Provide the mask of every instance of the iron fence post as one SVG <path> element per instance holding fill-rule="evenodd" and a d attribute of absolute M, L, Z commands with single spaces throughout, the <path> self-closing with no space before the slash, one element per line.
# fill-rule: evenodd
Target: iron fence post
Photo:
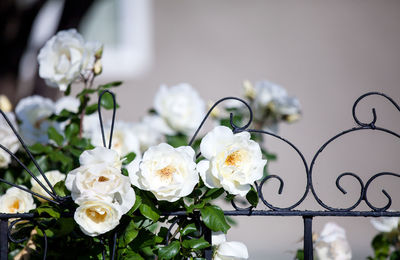
<path fill-rule="evenodd" d="M 205 228 L 204 232 L 205 240 L 210 243 L 211 246 L 205 249 L 205 256 L 206 260 L 212 260 L 212 233 L 210 229 L 206 227 L 203 228 Z"/>
<path fill-rule="evenodd" d="M 8 258 L 8 220 L 6 217 L 5 219 L 1 218 L 0 221 L 0 260 L 7 260 Z"/>
<path fill-rule="evenodd" d="M 304 259 L 307 260 L 313 260 L 313 250 L 312 231 L 312 216 L 303 216 L 304 226 L 304 243 L 303 247 L 304 253 Z"/>

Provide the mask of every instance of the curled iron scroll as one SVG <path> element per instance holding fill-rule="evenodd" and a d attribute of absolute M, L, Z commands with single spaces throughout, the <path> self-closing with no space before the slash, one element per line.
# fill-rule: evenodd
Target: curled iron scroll
<path fill-rule="evenodd" d="M 383 207 L 376 207 L 368 200 L 367 195 L 368 188 L 375 179 L 380 176 L 391 176 L 400 177 L 400 174 L 385 172 L 379 173 L 369 178 L 365 185 L 363 183 L 361 178 L 354 173 L 345 172 L 339 175 L 336 180 L 336 186 L 343 194 L 347 193 L 340 184 L 340 180 L 345 176 L 349 176 L 355 179 L 360 185 L 360 195 L 356 202 L 353 203 L 350 207 L 344 208 L 338 208 L 329 206 L 322 201 L 317 194 L 313 185 L 312 179 L 312 175 L 315 163 L 320 155 L 328 145 L 343 136 L 350 133 L 363 130 L 369 130 L 382 132 L 393 136 L 400 139 L 400 135 L 390 130 L 376 126 L 377 116 L 375 107 L 372 111 L 373 120 L 368 123 L 364 123 L 359 120 L 356 113 L 356 109 L 360 101 L 369 96 L 375 95 L 382 96 L 393 104 L 396 109 L 400 112 L 400 107 L 393 99 L 382 93 L 376 92 L 369 92 L 359 97 L 355 102 L 352 109 L 352 114 L 354 119 L 358 126 L 344 131 L 331 138 L 323 144 L 314 156 L 311 163 L 309 172 L 310 182 L 310 187 L 313 195 L 319 205 L 330 211 L 350 211 L 357 207 L 363 200 L 373 211 L 386 211 L 391 206 L 392 200 L 391 196 L 382 188 L 382 192 L 389 202 Z"/>

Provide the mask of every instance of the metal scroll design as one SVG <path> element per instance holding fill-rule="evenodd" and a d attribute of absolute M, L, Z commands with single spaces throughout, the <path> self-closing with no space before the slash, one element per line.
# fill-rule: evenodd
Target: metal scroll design
<path fill-rule="evenodd" d="M 319 198 L 312 181 L 313 172 L 315 164 L 320 155 L 328 145 L 348 133 L 365 130 L 370 130 L 379 131 L 391 135 L 400 139 L 400 135 L 388 129 L 376 126 L 377 116 L 375 107 L 372 110 L 372 121 L 367 123 L 360 121 L 356 114 L 357 107 L 361 100 L 373 95 L 385 97 L 400 113 L 400 107 L 391 97 L 379 92 L 369 92 L 359 97 L 353 105 L 352 112 L 354 120 L 358 126 L 344 131 L 332 137 L 322 145 L 314 156 L 309 167 L 303 153 L 290 141 L 280 136 L 270 132 L 256 129 L 249 128 L 252 122 L 252 117 L 253 113 L 251 108 L 244 100 L 234 97 L 229 97 L 221 99 L 214 104 L 210 109 L 189 143 L 190 146 L 211 112 L 217 105 L 226 100 L 237 100 L 244 104 L 249 113 L 249 121 L 243 126 L 238 126 L 233 123 L 233 114 L 230 112 L 230 124 L 234 133 L 238 133 L 244 131 L 251 133 L 257 133 L 270 136 L 284 143 L 296 152 L 302 163 L 306 177 L 306 183 L 304 192 L 300 199 L 288 207 L 279 207 L 272 204 L 264 197 L 263 190 L 265 183 L 274 179 L 279 182 L 278 194 L 282 193 L 285 182 L 279 175 L 274 174 L 268 175 L 258 182 L 254 182 L 259 198 L 263 204 L 268 207 L 271 211 L 258 211 L 256 215 L 274 215 L 274 211 L 278 215 L 293 215 L 290 213 L 295 213 L 295 215 L 312 215 L 313 212 L 318 215 L 316 211 L 303 211 L 293 210 L 297 207 L 306 199 L 311 189 L 312 195 L 319 205 L 332 213 L 324 215 L 345 215 L 340 213 L 350 213 L 364 200 L 366 205 L 375 212 L 384 212 L 387 214 L 381 214 L 386 216 L 395 215 L 400 215 L 400 212 L 387 212 L 392 203 L 392 198 L 385 189 L 381 189 L 387 200 L 387 204 L 383 207 L 375 207 L 368 199 L 368 189 L 373 181 L 379 177 L 384 176 L 389 176 L 400 177 L 400 173 L 382 172 L 376 174 L 369 178 L 365 184 L 360 176 L 351 172 L 345 172 L 339 175 L 336 179 L 336 186 L 344 195 L 348 192 L 341 186 L 341 181 L 343 177 L 350 177 L 355 179 L 360 185 L 360 193 L 356 202 L 348 208 L 338 208 L 329 206 Z M 252 206 L 245 208 L 238 207 L 233 200 L 232 205 L 235 211 L 226 211 L 226 215 L 252 215 L 256 213 Z M 369 212 L 365 216 L 369 215 L 373 216 L 377 216 L 380 214 L 371 214 Z M 362 212 L 356 212 L 355 216 L 363 215 Z M 198 153 L 197 157 L 202 155 Z"/>

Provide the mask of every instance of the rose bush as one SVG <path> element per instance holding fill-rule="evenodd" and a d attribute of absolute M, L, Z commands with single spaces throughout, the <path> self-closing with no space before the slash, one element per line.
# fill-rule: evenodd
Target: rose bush
<path fill-rule="evenodd" d="M 154 99 L 154 106 L 139 122 L 116 121 L 112 132 L 111 121 L 103 124 L 106 144 L 103 148 L 103 138 L 100 128 L 98 109 L 111 110 L 118 106 L 110 94 L 104 92 L 123 84 L 117 81 L 95 86 L 93 81 L 102 71 L 101 62 L 102 44 L 86 42 L 76 30 L 66 30 L 58 33 L 48 41 L 38 54 L 39 74 L 50 86 L 59 88 L 65 96 L 55 102 L 39 96 L 28 97 L 21 100 L 15 110 L 17 120 L 13 119 L 11 114 L 7 114 L 29 148 L 37 164 L 24 152 L 7 125 L 0 121 L 0 143 L 13 152 L 26 167 L 26 171 L 0 148 L 0 178 L 31 190 L 35 196 L 0 182 L 0 213 L 30 212 L 35 214 L 35 222 L 21 221 L 15 228 L 15 232 L 28 230 L 29 242 L 38 244 L 32 250 L 32 256 L 42 255 L 44 250 L 40 243 L 46 239 L 51 257 L 56 259 L 65 258 L 101 259 L 113 255 L 120 259 L 183 259 L 202 258 L 206 249 L 213 248 L 214 259 L 248 259 L 248 251 L 245 245 L 239 242 L 228 242 L 219 234 L 220 241 L 214 236 L 212 246 L 206 239 L 204 230 L 227 233 L 232 223 L 226 218 L 222 209 L 213 203 L 222 197 L 229 201 L 239 195 L 242 202 L 257 206 L 258 196 L 252 185 L 267 175 L 266 161 L 273 161 L 275 156 L 257 143 L 262 137 L 245 132 L 238 133 L 230 123 L 230 112 L 235 124 L 239 125 L 249 116 L 242 103 L 237 103 L 220 107 L 220 113 L 213 112 L 214 123 L 219 125 L 204 136 L 196 136 L 188 146 L 190 138 L 206 114 L 205 103 L 188 83 L 170 87 L 161 86 Z M 270 117 L 290 121 L 284 116 L 299 113 L 299 105 L 292 99 L 284 96 L 279 99 L 272 97 L 276 113 Z M 249 82 L 247 86 L 249 102 L 254 105 L 260 87 L 254 88 Z M 23 243 L 10 243 L 10 247 L 16 253 L 25 251 Z M 71 96 L 70 86 L 77 82 L 83 83 L 82 89 L 76 89 L 75 96 Z M 1 101 L 1 109 L 9 109 L 8 105 Z M 179 216 L 168 216 L 170 212 L 180 212 Z M 47 188 L 48 192 L 34 179 L 32 175 Z M 111 149 L 106 148 L 112 134 Z M 168 230 L 169 225 L 176 225 L 174 229 Z M 46 183 L 42 171 L 52 187 Z"/>

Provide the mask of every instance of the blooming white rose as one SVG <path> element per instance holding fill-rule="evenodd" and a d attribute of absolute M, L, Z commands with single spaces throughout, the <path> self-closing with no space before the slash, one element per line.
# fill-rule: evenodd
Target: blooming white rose
<path fill-rule="evenodd" d="M 172 135 L 174 133 L 173 130 L 168 127 L 165 122 L 162 118 L 156 115 L 151 115 L 143 117 L 141 121 L 132 125 L 132 130 L 135 135 L 138 139 L 140 144 L 140 148 L 141 152 L 145 151 L 150 147 L 158 144 L 164 141 L 164 134 L 168 134 Z"/>
<path fill-rule="evenodd" d="M 284 120 L 291 122 L 299 118 L 300 112 L 300 104 L 297 98 L 289 97 L 285 89 L 278 85 L 267 81 L 256 82 L 254 89 L 255 90 L 254 107 L 254 117 L 259 120 L 264 120 L 268 113 L 271 113 L 276 116 L 280 117 Z"/>
<path fill-rule="evenodd" d="M 59 87 L 61 91 L 65 91 L 70 84 L 77 79 L 80 75 L 93 68 L 95 61 L 95 53 L 99 51 L 102 45 L 95 43 L 86 43 L 81 35 L 74 29 L 61 31 L 51 38 L 40 51 L 38 56 L 39 72 L 40 77 L 44 78 L 49 86 L 55 87 Z"/>
<path fill-rule="evenodd" d="M 12 130 L 1 114 L 0 117 L 0 144 L 2 145 L 13 153 L 14 153 L 19 149 L 20 145 L 18 138 L 17 138 Z M 0 168 L 3 168 L 8 166 L 11 161 L 11 155 L 7 153 L 7 152 L 0 148 Z M 11 112 L 5 112 L 5 114 L 8 118 L 13 126 L 17 129 L 17 126 L 14 114 Z"/>
<path fill-rule="evenodd" d="M 248 250 L 245 244 L 244 244 L 240 242 L 234 241 L 227 242 L 226 239 L 225 235 L 221 232 L 217 232 L 212 235 L 212 242 L 213 246 L 215 246 L 213 254 L 213 260 L 235 260 L 248 259 L 249 257 Z"/>
<path fill-rule="evenodd" d="M 57 170 L 52 170 L 54 171 L 49 171 L 44 173 L 46 177 L 52 186 L 54 187 L 55 184 L 66 179 L 66 175 Z M 48 193 L 44 190 L 34 178 L 31 178 L 30 182 L 31 182 L 32 187 L 31 189 L 32 191 L 50 199 L 52 199 L 51 198 Z M 50 191 L 51 191 L 50 187 L 44 179 L 42 175 L 41 174 L 37 176 L 36 176 L 41 183 Z M 37 197 L 41 202 L 47 201 L 39 197 Z"/>
<path fill-rule="evenodd" d="M 371 221 L 372 224 L 378 231 L 383 232 L 389 232 L 393 230 L 398 228 L 398 226 L 400 218 L 398 217 L 381 217 L 377 218 L 372 218 Z"/>
<path fill-rule="evenodd" d="M 61 98 L 57 100 L 57 101 L 55 104 L 55 113 L 58 114 L 64 109 L 74 113 L 77 113 L 79 109 L 80 103 L 78 99 L 70 96 L 65 96 Z"/>
<path fill-rule="evenodd" d="M 80 205 L 76 210 L 74 214 L 74 219 L 79 225 L 83 233 L 93 237 L 107 232 L 115 228 L 119 223 L 120 217 L 121 219 L 121 214 L 118 209 L 114 204 L 99 200 L 92 200 L 88 199 L 80 204 Z"/>
<path fill-rule="evenodd" d="M 253 182 L 259 179 L 263 176 L 263 170 L 267 161 L 262 159 L 262 155 L 260 147 L 255 141 L 251 140 L 249 132 L 242 132 L 234 135 L 231 130 L 224 126 L 217 126 L 202 139 L 200 146 L 200 150 L 202 154 L 206 159 L 199 162 L 197 168 L 206 186 L 210 188 L 218 188 L 222 187 L 231 194 L 245 196 L 250 189 Z"/>
<path fill-rule="evenodd" d="M 120 156 L 116 151 L 100 146 L 98 147 L 93 148 L 95 149 L 85 151 L 80 155 L 79 160 L 81 166 L 89 166 L 95 164 L 106 164 L 109 166 L 116 168 L 120 170 L 122 165 L 122 161 L 120 160 Z"/>
<path fill-rule="evenodd" d="M 15 187 L 10 187 L 12 188 L 7 189 L 6 193 L 0 196 L 0 212 L 3 213 L 21 213 L 28 212 L 31 210 L 36 208 L 33 198 L 31 194 L 25 191 L 19 189 Z M 20 185 L 25 188 L 27 187 Z"/>
<path fill-rule="evenodd" d="M 193 190 L 194 186 L 198 183 L 199 178 L 196 169 L 196 165 L 194 161 L 195 157 L 195 152 L 191 147 L 185 146 L 174 148 L 168 144 L 164 143 L 159 144 L 159 145 L 151 147 L 145 152 L 141 161 L 135 159 L 134 161 L 127 166 L 131 183 L 135 186 L 141 189 L 151 191 L 158 200 L 165 200 L 171 202 L 176 201 L 182 197 L 189 195 Z"/>
<path fill-rule="evenodd" d="M 116 121 L 114 125 L 112 140 L 112 145 L 111 149 L 118 152 L 120 156 L 124 156 L 133 151 L 139 158 L 141 156 L 140 147 L 139 141 L 133 130 L 133 124 L 127 122 L 121 121 Z M 101 133 L 100 128 L 92 133 L 91 140 L 93 145 L 98 146 L 103 146 L 103 141 Z M 106 124 L 108 125 L 104 127 L 104 131 L 106 142 L 107 147 L 108 145 L 110 133 L 110 124 Z"/>
<path fill-rule="evenodd" d="M 346 238 L 345 230 L 336 224 L 329 221 L 324 227 L 317 240 L 314 245 L 315 254 L 318 260 L 347 260 L 351 259 L 352 255 L 350 246 Z"/>
<path fill-rule="evenodd" d="M 117 205 L 120 212 L 124 214 L 129 211 L 134 204 L 136 199 L 134 190 L 131 186 L 129 178 L 121 174 L 121 163 L 117 152 L 103 147 L 98 147 L 92 150 L 83 152 L 80 158 L 81 166 L 68 173 L 65 184 L 67 189 L 71 191 L 71 196 L 75 203 L 80 205 L 88 199 L 86 198 L 96 198 Z"/>
<path fill-rule="evenodd" d="M 154 107 L 156 111 L 167 123 L 171 128 L 178 132 L 181 132 L 188 135 L 194 132 L 201 122 L 205 115 L 205 104 L 196 91 L 188 84 L 184 83 L 169 88 L 165 85 L 161 86 L 155 97 L 154 103 Z"/>
<path fill-rule="evenodd" d="M 60 126 L 57 123 L 49 121 L 48 117 L 55 112 L 54 104 L 50 99 L 35 95 L 20 100 L 16 107 L 16 114 L 17 118 L 21 121 L 20 128 L 20 133 L 23 139 L 28 145 L 32 145 L 37 142 L 45 144 L 49 141 L 47 131 L 50 126 L 57 128 Z"/>

